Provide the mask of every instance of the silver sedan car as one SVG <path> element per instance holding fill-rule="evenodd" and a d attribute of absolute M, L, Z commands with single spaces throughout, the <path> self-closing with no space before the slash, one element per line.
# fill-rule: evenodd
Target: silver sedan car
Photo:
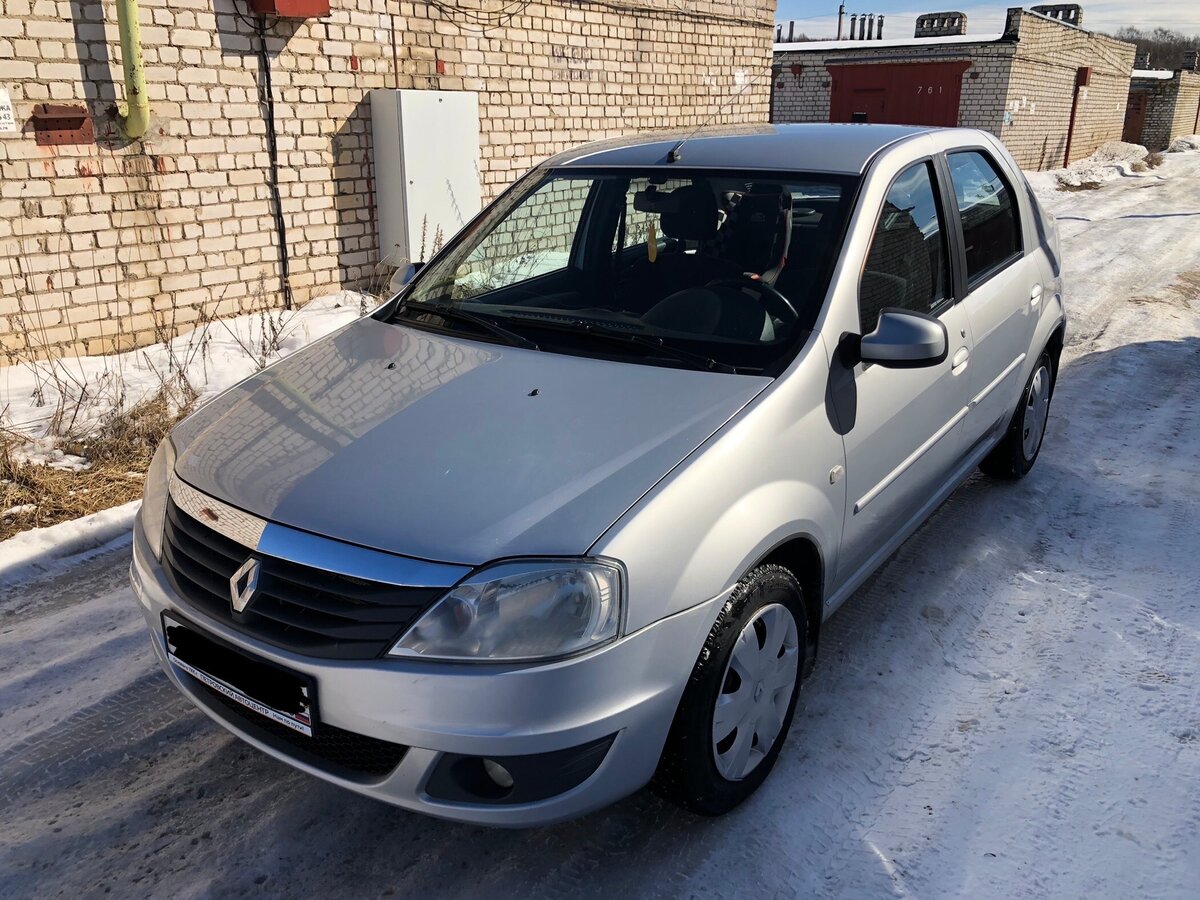
<path fill-rule="evenodd" d="M 785 742 L 803 677 L 812 669 L 824 621 L 976 467 L 1002 479 L 1021 478 L 1035 463 L 1042 441 L 1065 331 L 1057 234 L 1009 154 L 987 132 L 865 125 L 806 125 L 625 139 L 573 149 L 537 167 L 487 208 L 380 309 L 236 386 L 183 421 L 155 456 L 136 528 L 131 579 L 165 672 L 194 704 L 245 741 L 322 779 L 418 812 L 470 822 L 516 826 L 556 822 L 604 805 L 647 785 L 699 814 L 720 815 L 745 799 L 767 778 Z"/>

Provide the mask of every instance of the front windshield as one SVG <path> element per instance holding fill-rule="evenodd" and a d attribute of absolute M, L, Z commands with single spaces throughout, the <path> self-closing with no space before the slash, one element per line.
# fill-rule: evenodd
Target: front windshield
<path fill-rule="evenodd" d="M 854 181 L 844 176 L 659 169 L 647 170 L 555 170 L 539 173 L 507 195 L 417 278 L 396 308 L 394 320 L 486 340 L 506 340 L 545 350 L 663 365 L 677 365 L 752 373 L 778 371 L 816 320 L 839 248 Z"/>

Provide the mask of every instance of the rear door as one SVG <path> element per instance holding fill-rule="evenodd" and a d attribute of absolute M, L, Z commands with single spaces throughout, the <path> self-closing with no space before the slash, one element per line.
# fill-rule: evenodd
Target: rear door
<path fill-rule="evenodd" d="M 951 214 L 962 248 L 963 301 L 974 342 L 970 355 L 971 402 L 964 427 L 967 450 L 1006 427 L 1023 387 L 1022 380 L 1046 285 L 1032 256 L 1025 256 L 1020 197 L 1013 188 L 1013 177 L 991 152 L 981 147 L 947 150 L 945 159 L 954 207 Z"/>

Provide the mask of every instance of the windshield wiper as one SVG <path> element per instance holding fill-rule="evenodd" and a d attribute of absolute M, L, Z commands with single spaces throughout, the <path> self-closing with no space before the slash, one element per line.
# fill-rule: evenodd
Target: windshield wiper
<path fill-rule="evenodd" d="M 501 338 L 508 344 L 534 350 L 540 349 L 536 343 L 528 338 L 498 324 L 485 317 L 445 304 L 412 303 L 405 301 L 398 306 L 397 314 L 408 311 L 416 315 L 430 313 L 451 321 L 459 321 L 471 324 Z"/>
<path fill-rule="evenodd" d="M 537 319 L 521 316 L 511 316 L 511 318 L 526 321 L 536 326 L 591 334 L 614 342 L 632 346 L 655 352 L 680 362 L 687 363 L 698 369 L 734 374 L 738 372 L 737 368 L 703 355 L 671 346 L 661 339 L 624 331 L 586 320 L 579 319 L 559 321 Z"/>

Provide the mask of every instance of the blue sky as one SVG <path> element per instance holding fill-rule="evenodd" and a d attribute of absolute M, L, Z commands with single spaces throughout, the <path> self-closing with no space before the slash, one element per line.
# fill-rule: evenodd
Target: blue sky
<path fill-rule="evenodd" d="M 1192 0 L 1083 0 L 1084 26 L 1090 30 L 1113 31 L 1123 26 L 1150 28 L 1160 24 L 1189 33 L 1200 34 L 1200 1 Z M 847 0 L 847 12 L 885 14 L 885 38 L 911 37 L 916 16 L 921 13 L 948 10 L 960 11 L 968 15 L 968 33 L 982 34 L 1001 32 L 1006 8 L 1023 4 L 1027 9 L 1037 2 L 1017 3 L 940 2 L 936 0 L 926 3 L 914 0 Z M 797 19 L 797 31 L 804 31 L 812 37 L 833 37 L 836 33 L 837 0 L 779 0 L 776 19 L 781 20 Z"/>

